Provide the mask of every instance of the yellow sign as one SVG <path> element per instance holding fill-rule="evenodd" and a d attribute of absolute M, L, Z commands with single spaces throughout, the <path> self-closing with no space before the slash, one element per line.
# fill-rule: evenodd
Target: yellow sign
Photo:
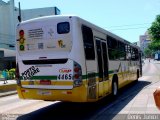
<path fill-rule="evenodd" d="M 65 46 L 63 42 L 63 40 L 58 40 L 58 44 L 60 48 L 65 48 Z"/>

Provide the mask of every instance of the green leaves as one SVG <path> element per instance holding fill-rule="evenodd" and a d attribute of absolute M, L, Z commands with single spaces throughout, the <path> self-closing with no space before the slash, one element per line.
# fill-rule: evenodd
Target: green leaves
<path fill-rule="evenodd" d="M 153 41 L 149 44 L 148 48 L 154 51 L 156 51 L 160 50 L 160 42 L 158 41 Z"/>
<path fill-rule="evenodd" d="M 148 48 L 152 50 L 153 51 L 155 51 L 160 50 L 160 15 L 157 15 L 155 20 L 152 24 L 152 26 L 148 29 L 149 35 L 150 36 L 152 41 L 149 45 Z"/>
<path fill-rule="evenodd" d="M 146 57 L 151 57 L 152 52 L 151 49 L 147 48 L 145 48 L 144 53 Z"/>

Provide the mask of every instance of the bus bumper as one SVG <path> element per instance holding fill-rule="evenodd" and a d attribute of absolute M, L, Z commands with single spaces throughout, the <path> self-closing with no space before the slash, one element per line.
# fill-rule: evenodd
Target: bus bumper
<path fill-rule="evenodd" d="M 53 90 L 49 89 L 51 90 L 41 89 L 29 89 L 23 88 L 19 86 L 17 88 L 17 93 L 18 91 L 19 98 L 24 99 L 31 99 L 40 100 L 53 101 L 57 100 L 55 101 L 60 101 L 77 102 L 87 102 L 87 92 L 85 87 L 78 87 L 74 88 L 71 90 Z"/>

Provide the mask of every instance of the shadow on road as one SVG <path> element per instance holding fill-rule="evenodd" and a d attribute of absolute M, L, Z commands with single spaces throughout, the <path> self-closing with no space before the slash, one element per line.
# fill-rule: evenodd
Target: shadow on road
<path fill-rule="evenodd" d="M 120 93 L 116 100 L 112 101 L 110 101 L 109 105 L 106 105 L 104 109 L 100 111 L 97 115 L 93 116 L 90 120 L 94 119 L 99 120 L 104 119 L 104 117 L 105 115 L 107 120 L 117 119 L 118 116 L 118 119 L 126 119 L 127 113 L 126 115 L 124 114 L 121 115 L 121 114 L 117 116 L 115 115 L 119 114 L 120 111 L 124 109 L 124 108 L 135 96 L 139 94 L 139 92 L 152 83 L 153 82 L 143 81 L 138 81 L 140 82 L 136 82 L 132 83 L 129 85 L 120 90 Z"/>
<path fill-rule="evenodd" d="M 132 83 L 119 91 L 119 95 L 116 100 L 114 99 L 110 96 L 108 96 L 97 102 L 91 103 L 75 103 L 65 102 L 61 102 L 54 104 L 45 107 L 32 112 L 18 117 L 17 120 L 86 120 L 90 119 L 92 120 L 98 117 L 95 115 L 99 115 L 98 116 L 104 112 L 106 113 L 106 119 L 112 119 L 115 115 L 111 113 L 110 114 L 112 108 L 118 106 L 118 109 L 117 114 L 141 91 L 144 87 L 150 84 L 150 82 L 144 81 L 138 81 L 140 82 Z M 123 99 L 124 97 L 124 101 Z M 107 111 L 106 109 L 107 107 Z M 108 112 L 108 116 L 107 114 Z"/>

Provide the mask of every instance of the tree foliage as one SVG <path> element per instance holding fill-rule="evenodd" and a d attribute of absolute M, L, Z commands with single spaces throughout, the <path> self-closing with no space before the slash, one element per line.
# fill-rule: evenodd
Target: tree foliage
<path fill-rule="evenodd" d="M 151 42 L 148 47 L 150 47 L 148 48 L 154 51 L 160 50 L 160 15 L 157 15 L 155 20 L 152 24 L 150 28 L 148 29 L 149 35 L 152 41 Z"/>
<path fill-rule="evenodd" d="M 159 41 L 160 43 L 160 15 L 157 15 L 156 19 L 155 20 L 152 24 L 148 31 L 149 31 L 149 34 L 152 40 L 155 41 Z"/>
<path fill-rule="evenodd" d="M 153 51 L 157 51 L 160 50 L 160 42 L 156 41 L 152 41 L 148 46 L 149 49 Z"/>
<path fill-rule="evenodd" d="M 151 57 L 152 53 L 151 49 L 147 48 L 145 48 L 144 51 L 144 55 L 147 57 Z"/>

